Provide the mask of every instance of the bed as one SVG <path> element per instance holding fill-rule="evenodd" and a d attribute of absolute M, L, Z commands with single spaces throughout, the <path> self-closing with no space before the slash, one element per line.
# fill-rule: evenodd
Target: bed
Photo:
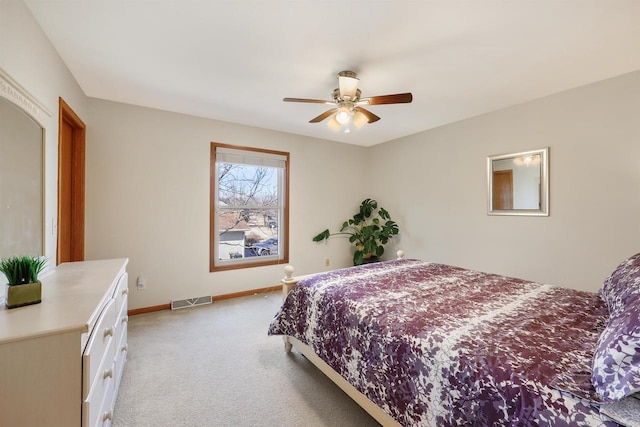
<path fill-rule="evenodd" d="M 401 259 L 369 264 L 298 278 L 291 277 L 291 266 L 286 269 L 287 276 L 283 281 L 284 303 L 269 326 L 268 335 L 283 335 L 287 352 L 294 346 L 384 426 L 457 426 L 464 425 L 547 426 L 640 426 L 640 253 L 621 264 L 607 280 L 599 293 L 590 293 L 413 259 Z"/>

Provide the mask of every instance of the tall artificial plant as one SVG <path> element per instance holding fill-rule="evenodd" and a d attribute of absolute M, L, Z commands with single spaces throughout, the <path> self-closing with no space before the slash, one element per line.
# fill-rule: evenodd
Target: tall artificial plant
<path fill-rule="evenodd" d="M 378 207 L 377 201 L 372 199 L 365 199 L 361 204 L 358 212 L 350 219 L 344 222 L 339 232 L 332 233 L 327 229 L 315 236 L 312 241 L 319 242 L 325 240 L 334 235 L 348 235 L 351 243 L 355 244 L 356 248 L 353 258 L 354 265 L 359 265 L 364 263 L 366 259 L 372 256 L 381 257 L 384 253 L 384 245 L 395 235 L 399 234 L 399 228 L 396 222 L 390 219 L 388 211 L 381 207 Z"/>

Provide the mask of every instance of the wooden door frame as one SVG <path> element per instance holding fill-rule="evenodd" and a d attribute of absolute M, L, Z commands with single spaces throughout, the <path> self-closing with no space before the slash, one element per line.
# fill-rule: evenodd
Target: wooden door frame
<path fill-rule="evenodd" d="M 59 101 L 58 146 L 58 212 L 56 265 L 60 263 L 61 244 L 60 231 L 60 224 L 62 220 L 69 220 L 71 225 L 71 233 L 70 250 L 72 261 L 79 261 L 84 260 L 85 209 L 85 149 L 86 127 L 84 123 L 68 104 L 60 96 Z M 63 143 L 62 128 L 65 122 L 72 127 L 72 150 L 71 171 L 71 207 L 70 212 L 63 208 L 61 201 L 61 191 L 60 184 L 63 171 L 61 167 L 60 157 Z"/>

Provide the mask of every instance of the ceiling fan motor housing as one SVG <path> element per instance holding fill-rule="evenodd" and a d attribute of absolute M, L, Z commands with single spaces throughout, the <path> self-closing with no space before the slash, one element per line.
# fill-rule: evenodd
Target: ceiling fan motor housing
<path fill-rule="evenodd" d="M 340 103 L 346 101 L 350 101 L 353 103 L 358 102 L 360 99 L 361 93 L 360 89 L 357 89 L 354 97 L 351 99 L 346 100 L 341 97 L 340 88 L 335 88 L 332 94 L 333 99 L 336 103 Z"/>
<path fill-rule="evenodd" d="M 342 71 L 338 73 L 338 77 L 342 77 L 357 78 L 357 74 L 355 72 L 351 71 Z"/>
<path fill-rule="evenodd" d="M 358 88 L 357 88 L 359 80 L 357 78 L 355 73 L 351 71 L 343 71 L 338 74 L 339 89 L 340 99 L 347 101 L 347 100 L 352 101 L 356 98 Z"/>

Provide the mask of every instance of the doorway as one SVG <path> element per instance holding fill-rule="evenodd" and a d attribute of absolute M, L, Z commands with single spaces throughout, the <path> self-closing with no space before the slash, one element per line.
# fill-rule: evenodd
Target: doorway
<path fill-rule="evenodd" d="M 493 209 L 498 210 L 513 209 L 513 170 L 501 170 L 493 172 Z"/>
<path fill-rule="evenodd" d="M 57 253 L 56 264 L 67 262 L 84 260 L 84 240 L 85 182 L 85 124 L 62 98 L 59 98 L 59 127 L 58 150 L 58 198 Z"/>

